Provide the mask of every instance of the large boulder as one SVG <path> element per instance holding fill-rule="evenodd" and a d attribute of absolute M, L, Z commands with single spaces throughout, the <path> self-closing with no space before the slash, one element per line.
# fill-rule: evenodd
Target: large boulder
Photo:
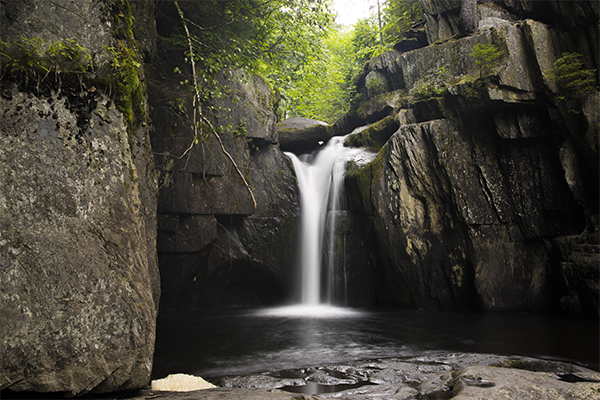
<path fill-rule="evenodd" d="M 225 110 L 229 110 L 229 112 L 218 113 L 215 123 L 219 126 L 230 126 L 240 134 L 253 141 L 255 145 L 261 146 L 263 142 L 277 144 L 277 133 L 275 128 L 276 118 L 273 112 L 275 103 L 278 99 L 264 79 L 256 75 L 248 74 L 239 69 L 220 71 L 216 79 L 224 89 L 224 95 L 213 100 L 215 107 Z"/>
<path fill-rule="evenodd" d="M 344 145 L 348 147 L 368 147 L 375 151 L 379 151 L 392 135 L 399 127 L 398 123 L 394 116 L 389 116 L 374 124 L 359 130 L 346 138 Z"/>
<path fill-rule="evenodd" d="M 333 128 L 328 124 L 324 122 L 305 118 L 291 118 L 278 123 L 277 126 L 277 132 L 279 136 L 279 144 L 282 151 L 287 151 L 299 154 L 312 151 L 324 142 L 327 142 L 333 135 Z"/>
<path fill-rule="evenodd" d="M 139 95 L 135 104 L 109 89 L 122 83 L 113 81 L 108 46 L 115 45 L 115 34 L 134 16 L 124 2 L 109 9 L 102 1 L 83 2 L 75 9 L 70 1 L 27 0 L 3 3 L 1 7 L 2 37 L 9 45 L 3 61 L 0 148 L 0 269 L 2 288 L 0 293 L 1 331 L 1 388 L 16 391 L 57 392 L 70 396 L 94 392 L 107 392 L 144 387 L 149 382 L 152 365 L 160 287 L 156 255 L 156 185 L 152 152 L 149 145 L 149 127 L 143 113 L 147 106 L 143 94 L 142 75 L 133 70 L 130 76 Z M 35 54 L 26 68 L 18 69 L 28 52 Z M 147 4 L 135 7 L 142 15 L 150 10 Z M 129 40 L 121 39 L 121 46 L 135 47 Z M 150 24 L 141 28 L 148 35 L 153 31 Z M 151 53 L 152 39 L 143 46 Z M 40 69 L 44 64 L 51 72 Z"/>
<path fill-rule="evenodd" d="M 155 246 L 155 185 L 151 154 L 145 144 L 146 131 L 129 132 L 122 114 L 102 96 L 88 95 L 92 105 L 86 110 L 69 109 L 69 103 L 63 95 L 56 93 L 49 97 L 37 97 L 13 88 L 9 99 L 1 98 L 2 132 L 0 139 L 0 257 L 2 287 L 1 298 L 2 325 L 1 330 L 2 387 L 17 391 L 62 392 L 73 395 L 144 387 L 149 381 L 152 364 L 159 293 L 159 282 Z M 81 127 L 82 118 L 86 118 L 87 124 Z M 76 116 L 84 110 L 85 117 Z"/>

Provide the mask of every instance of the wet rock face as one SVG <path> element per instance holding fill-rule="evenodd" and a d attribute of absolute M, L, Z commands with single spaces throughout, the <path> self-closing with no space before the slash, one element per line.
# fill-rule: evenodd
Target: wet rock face
<path fill-rule="evenodd" d="M 598 115 L 589 108 L 599 98 L 597 93 L 582 98 L 558 100 L 559 89 L 547 72 L 564 51 L 580 52 L 587 68 L 596 68 L 597 46 L 590 50 L 597 39 L 584 25 L 578 31 L 560 31 L 533 19 L 516 22 L 524 14 L 510 14 L 513 8 L 481 3 L 478 7 L 479 31 L 471 36 L 445 41 L 405 53 L 390 52 L 372 61 L 364 73 L 364 79 L 378 70 L 389 90 L 354 106 L 348 116 L 362 116 L 378 99 L 398 97 L 392 82 L 402 82 L 406 91 L 395 103 L 391 115 L 400 126 L 382 148 L 374 162 L 361 168 L 352 167 L 347 176 L 347 200 L 353 216 L 364 223 L 366 257 L 372 264 L 380 303 L 415 307 L 476 308 L 493 311 L 545 312 L 562 310 L 568 314 L 598 318 L 598 286 L 593 282 L 597 275 L 589 266 L 598 264 L 597 235 L 598 150 L 597 141 Z M 504 49 L 492 75 L 483 78 L 471 52 L 478 43 Z M 422 2 L 426 12 L 447 17 L 461 2 Z M 438 79 L 443 91 L 425 93 L 427 79 Z M 374 129 L 390 116 L 369 128 Z"/>
<path fill-rule="evenodd" d="M 147 384 L 151 371 L 159 293 L 158 271 L 155 261 L 155 220 L 154 197 L 155 185 L 151 155 L 144 143 L 146 131 L 129 132 L 121 114 L 103 95 L 86 93 L 89 107 L 85 126 L 69 106 L 73 99 L 55 92 L 51 97 L 38 97 L 12 88 L 10 99 L 1 98 L 2 130 L 0 137 L 0 260 L 3 287 L 1 295 L 2 325 L 2 387 L 17 391 L 62 392 L 72 395 L 143 387 Z"/>
<path fill-rule="evenodd" d="M 338 365 L 317 366 L 298 370 L 289 370 L 214 379 L 218 385 L 230 388 L 275 388 L 302 393 L 321 392 L 313 395 L 319 399 L 340 399 L 355 400 L 379 398 L 405 400 L 416 398 L 465 399 L 500 398 L 508 393 L 513 398 L 543 399 L 567 397 L 593 399 L 600 388 L 600 374 L 592 370 L 569 364 L 524 357 L 511 357 L 485 354 L 451 353 L 447 354 L 431 354 L 418 357 L 397 358 L 354 362 Z M 209 389 L 201 394 L 207 399 L 216 398 L 229 398 L 216 390 L 213 395 Z M 233 397 L 236 389 L 231 389 Z"/>

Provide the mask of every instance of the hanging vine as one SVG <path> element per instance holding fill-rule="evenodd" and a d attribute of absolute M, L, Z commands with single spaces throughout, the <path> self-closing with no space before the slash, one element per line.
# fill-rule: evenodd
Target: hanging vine
<path fill-rule="evenodd" d="M 198 123 L 198 116 L 200 121 L 206 124 L 219 143 L 222 152 L 231 162 L 247 189 L 253 201 L 254 208 L 257 208 L 257 202 L 251 187 L 235 161 L 231 155 L 226 149 L 220 136 L 212 124 L 204 115 L 201 108 L 201 96 L 198 83 L 192 40 L 184 14 L 179 5 L 177 0 L 174 0 L 174 4 L 177 9 L 183 25 L 187 40 L 189 49 L 189 58 L 191 65 L 194 91 L 193 106 L 193 117 L 194 139 L 190 145 L 180 157 L 182 158 L 192 149 L 194 145 L 198 143 L 199 139 L 202 135 L 202 123 Z"/>

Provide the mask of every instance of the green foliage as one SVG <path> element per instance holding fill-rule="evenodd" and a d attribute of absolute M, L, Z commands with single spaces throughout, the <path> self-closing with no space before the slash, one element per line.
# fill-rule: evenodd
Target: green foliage
<path fill-rule="evenodd" d="M 582 59 L 582 55 L 578 53 L 568 53 L 563 53 L 562 57 L 555 61 L 553 69 L 546 72 L 549 76 L 559 87 L 563 96 L 571 98 L 580 98 L 589 95 L 597 90 L 596 77 L 596 69 L 586 69 Z"/>
<path fill-rule="evenodd" d="M 73 71 L 85 72 L 92 67 L 92 58 L 90 52 L 79 44 L 76 40 L 67 39 L 63 41 L 57 41 L 51 44 L 48 49 L 49 60 L 58 72 L 61 68 Z"/>
<path fill-rule="evenodd" d="M 79 73 L 89 71 L 92 67 L 92 58 L 89 50 L 81 46 L 77 41 L 69 39 L 62 41 L 56 41 L 48 45 L 44 39 L 37 37 L 29 39 L 23 38 L 11 47 L 8 43 L 0 41 L 0 55 L 3 73 L 7 73 L 13 77 L 24 77 L 27 85 L 29 78 L 39 79 L 47 76 L 51 73 Z"/>
<path fill-rule="evenodd" d="M 472 51 L 470 55 L 475 58 L 475 63 L 480 66 L 480 77 L 486 76 L 492 74 L 493 72 L 498 66 L 501 60 L 504 55 L 504 51 L 492 44 L 485 44 L 479 43 L 474 46 Z"/>
<path fill-rule="evenodd" d="M 286 118 L 299 116 L 321 120 L 332 123 L 343 115 L 348 109 L 351 99 L 354 94 L 354 86 L 350 83 L 358 67 L 356 60 L 353 56 L 353 50 L 351 42 L 351 33 L 340 30 L 331 30 L 327 36 L 321 40 L 321 57 L 313 60 L 300 68 L 297 74 L 284 86 L 279 88 L 282 96 L 280 107 L 283 112 L 281 117 Z"/>
<path fill-rule="evenodd" d="M 189 117 L 186 105 L 185 104 L 185 100 L 182 98 L 177 98 L 173 100 L 169 100 L 168 103 L 171 108 L 175 110 L 181 115 L 187 118 Z"/>
<path fill-rule="evenodd" d="M 245 122 L 241 122 L 236 128 L 233 132 L 233 137 L 244 137 L 246 136 L 248 132 L 247 130 L 247 126 Z"/>
<path fill-rule="evenodd" d="M 384 28 L 383 26 L 384 40 L 388 43 L 392 43 L 393 44 L 403 39 L 404 34 L 410 29 L 412 25 L 424 18 L 423 10 L 419 0 L 386 0 L 383 10 Z"/>
<path fill-rule="evenodd" d="M 364 64 L 372 58 L 376 56 L 380 55 L 386 51 L 391 49 L 391 45 L 387 42 L 382 48 L 379 38 L 379 29 L 374 17 L 362 19 L 353 25 L 352 38 L 352 44 L 359 63 Z"/>
<path fill-rule="evenodd" d="M 332 123 L 347 111 L 350 103 L 356 95 L 355 82 L 364 64 L 374 57 L 389 51 L 396 42 L 401 39 L 408 29 L 417 21 L 423 18 L 423 12 L 419 0 L 389 0 L 382 4 L 383 34 L 384 42 L 382 47 L 379 38 L 379 25 L 375 15 L 359 20 L 350 30 L 339 27 L 329 30 L 326 36 L 321 38 L 317 43 L 321 49 L 318 57 L 301 67 L 285 85 L 276 85 L 281 91 L 283 100 L 279 107 L 283 109 L 282 117 L 299 116 L 318 119 Z M 368 83 L 369 94 L 384 92 L 381 82 L 373 80 Z"/>
<path fill-rule="evenodd" d="M 208 0 L 200 2 L 180 2 L 193 42 L 199 91 L 206 107 L 210 104 L 209 100 L 223 95 L 215 78 L 218 71 L 239 68 L 262 75 L 280 95 L 278 119 L 300 116 L 333 122 L 345 113 L 355 93 L 355 81 L 365 62 L 389 49 L 423 15 L 419 0 L 387 0 L 382 6 L 382 20 L 386 23 L 383 30 L 385 42 L 383 47 L 379 41 L 380 28 L 374 17 L 361 20 L 350 31 L 333 25 L 333 18 L 330 8 L 331 0 L 251 0 L 229 1 Z M 165 23 L 159 25 L 160 40 L 171 50 L 178 49 L 185 55 L 185 62 L 190 62 L 187 40 L 182 24 L 172 23 L 179 20 L 172 2 L 157 2 L 157 15 L 164 16 Z M 181 85 L 190 85 L 189 72 L 182 72 Z M 169 66 L 169 70 L 177 68 L 179 72 L 189 70 L 182 64 Z"/>
<path fill-rule="evenodd" d="M 404 35 L 415 23 L 423 18 L 423 11 L 419 0 L 388 0 L 382 3 L 381 16 L 383 23 L 382 29 L 383 45 L 380 42 L 380 30 L 377 16 L 375 15 L 359 20 L 353 27 L 353 46 L 359 60 L 363 64 L 372 58 L 381 54 L 391 49 L 395 43 L 403 39 Z"/>
<path fill-rule="evenodd" d="M 379 79 L 371 79 L 366 83 L 367 92 L 370 96 L 374 96 L 385 92 L 385 88 L 383 82 Z"/>
<path fill-rule="evenodd" d="M 217 72 L 226 69 L 243 68 L 248 71 L 262 74 L 277 88 L 284 87 L 297 78 L 299 71 L 313 60 L 320 56 L 320 41 L 326 34 L 333 20 L 329 8 L 329 1 L 317 0 L 267 1 L 255 0 L 225 1 L 210 0 L 199 2 L 181 2 L 182 11 L 185 15 L 193 42 L 199 89 L 205 99 L 220 96 L 215 79 Z M 186 61 L 190 62 L 187 40 L 182 25 L 171 21 L 180 21 L 172 2 L 158 2 L 157 6 L 159 15 L 164 15 L 169 23 L 160 27 L 161 39 L 171 49 L 179 49 L 186 54 Z"/>
<path fill-rule="evenodd" d="M 111 55 L 112 76 L 108 83 L 110 88 L 115 94 L 115 103 L 117 107 L 124 115 L 130 124 L 139 123 L 147 116 L 143 107 L 145 87 L 140 77 L 142 62 L 132 30 L 135 20 L 128 0 L 110 1 L 112 9 L 114 32 L 116 38 L 115 45 L 106 47 Z"/>
<path fill-rule="evenodd" d="M 134 123 L 134 116 L 140 117 L 144 115 L 143 104 L 144 87 L 140 79 L 140 72 L 141 64 L 137 53 L 131 48 L 119 41 L 116 47 L 107 47 L 111 54 L 111 64 L 113 71 L 113 81 L 116 94 L 115 102 L 118 108 L 125 116 L 130 123 Z"/>

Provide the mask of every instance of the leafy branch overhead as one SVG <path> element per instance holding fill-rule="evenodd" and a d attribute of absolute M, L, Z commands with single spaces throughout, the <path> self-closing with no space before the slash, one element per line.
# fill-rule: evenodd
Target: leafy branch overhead
<path fill-rule="evenodd" d="M 351 27 L 337 26 L 331 8 L 332 0 L 251 0 L 229 1 L 208 0 L 179 2 L 189 31 L 190 47 L 183 25 L 172 22 L 180 19 L 172 2 L 157 2 L 157 14 L 163 16 L 166 23 L 159 27 L 160 39 L 171 48 L 186 53 L 188 64 L 193 50 L 198 85 L 203 101 L 219 96 L 219 89 L 215 77 L 219 70 L 239 68 L 263 76 L 280 95 L 277 113 L 279 119 L 301 116 L 333 122 L 347 111 L 348 106 L 355 95 L 355 82 L 365 62 L 373 56 L 390 49 L 416 22 L 424 17 L 419 0 L 381 0 L 381 29 L 376 15 L 369 16 Z M 179 72 L 184 66 L 178 64 Z"/>
<path fill-rule="evenodd" d="M 253 202 L 254 207 L 257 207 L 256 199 L 252 190 L 244 175 L 240 170 L 234 159 L 226 149 L 220 136 L 214 127 L 207 118 L 203 115 L 201 106 L 203 100 L 198 82 L 198 78 L 192 40 L 188 27 L 187 21 L 183 12 L 179 5 L 178 1 L 174 0 L 174 4 L 182 21 L 189 47 L 189 58 L 192 70 L 193 86 L 194 91 L 193 106 L 193 117 L 194 139 L 189 147 L 180 158 L 190 151 L 194 145 L 198 143 L 199 137 L 202 135 L 202 122 L 208 125 L 210 130 L 219 143 L 222 151 L 229 159 L 248 190 Z M 197 120 L 197 116 L 199 116 L 201 123 Z"/>

